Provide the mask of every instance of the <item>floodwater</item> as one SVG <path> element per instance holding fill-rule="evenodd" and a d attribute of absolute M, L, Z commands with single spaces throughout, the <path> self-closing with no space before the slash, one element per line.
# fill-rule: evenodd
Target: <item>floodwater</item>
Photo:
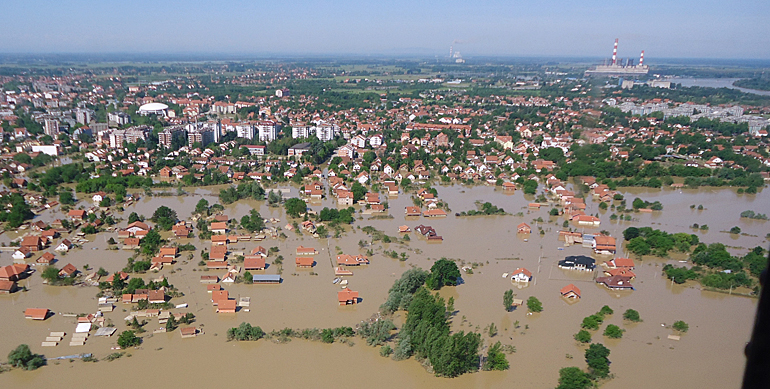
<path fill-rule="evenodd" d="M 676 83 L 680 83 L 685 87 L 691 87 L 695 86 L 717 88 L 727 88 L 740 90 L 741 92 L 767 96 L 770 96 L 770 91 L 766 91 L 739 87 L 732 84 L 740 78 L 672 78 L 671 81 Z"/>
<path fill-rule="evenodd" d="M 554 264 L 566 255 L 591 254 L 590 249 L 579 246 L 565 247 L 557 238 L 564 219 L 548 216 L 549 206 L 533 212 L 525 208 L 534 196 L 507 194 L 490 186 L 437 186 L 439 197 L 450 205 L 450 216 L 444 219 L 404 218 L 403 208 L 413 203 L 408 193 L 387 199 L 393 219 L 371 219 L 365 214 L 339 239 L 319 240 L 284 229 L 288 239 L 245 242 L 229 246 L 231 251 L 248 251 L 257 246 L 278 247 L 284 259 L 281 285 L 222 285 L 234 297 L 251 296 L 250 310 L 227 315 L 216 314 L 199 276 L 219 273 L 199 271 L 200 250 L 210 245 L 195 238 L 182 240 L 198 247 L 191 262 L 183 252 L 177 264 L 161 271 L 185 296 L 171 300 L 174 304 L 186 303 L 205 333 L 193 339 L 181 339 L 178 333 L 148 335 L 161 326 L 150 317 L 142 346 L 117 361 L 92 363 L 61 361 L 34 372 L 16 371 L 0 374 L 0 384 L 33 386 L 54 385 L 86 379 L 111 382 L 115 387 L 134 387 L 135 382 L 114 379 L 127 371 L 142 372 L 142 382 L 181 382 L 173 386 L 229 383 L 233 387 L 306 385 L 326 387 L 362 382 L 371 387 L 555 387 L 560 367 L 584 367 L 583 348 L 572 339 L 583 318 L 608 305 L 616 311 L 593 337 L 610 348 L 613 378 L 602 387 L 739 387 L 744 363 L 743 348 L 750 335 L 757 300 L 752 298 L 700 290 L 698 284 L 672 285 L 661 274 L 662 265 L 678 261 L 647 258 L 637 262 L 635 292 L 613 292 L 594 284 L 590 275 L 559 269 Z M 452 318 L 453 330 L 477 330 L 484 333 L 485 346 L 497 341 L 515 346 L 517 352 L 508 356 L 512 369 L 504 372 L 481 372 L 450 379 L 435 378 L 412 359 L 398 362 L 378 356 L 378 350 L 357 337 L 355 346 L 294 340 L 287 344 L 274 344 L 269 341 L 226 343 L 226 330 L 244 321 L 270 329 L 352 326 L 376 313 L 394 280 L 413 265 L 427 269 L 441 256 L 477 264 L 473 274 L 464 275 L 463 285 L 441 289 L 443 298 L 454 297 L 456 313 Z M 599 212 L 598 203 L 587 199 L 588 214 L 601 214 L 602 226 L 584 231 L 607 230 L 622 241 L 622 230 L 630 226 L 650 226 L 672 232 L 696 232 L 705 243 L 728 243 L 736 254 L 743 255 L 749 247 L 768 246 L 764 238 L 770 222 L 740 220 L 739 213 L 746 210 L 770 214 L 767 190 L 755 195 L 737 195 L 733 189 L 664 190 L 624 189 L 629 204 L 636 197 L 664 204 L 663 212 L 635 214 L 633 222 L 610 222 L 611 211 Z M 101 358 L 111 353 L 117 337 L 99 338 L 92 335 L 83 347 L 68 346 L 76 318 L 58 315 L 40 323 L 23 319 L 24 308 L 45 306 L 56 312 L 95 313 L 97 287 L 46 287 L 37 273 L 23 283 L 30 290 L 0 297 L 0 311 L 6 336 L 0 338 L 0 354 L 4 355 L 22 342 L 50 357 L 90 352 Z M 129 251 L 106 251 L 106 240 L 112 235 L 103 233 L 65 256 L 57 255 L 60 267 L 69 262 L 81 269 L 86 264 L 112 272 L 124 267 Z M 331 284 L 336 252 L 356 254 L 372 249 L 371 265 L 352 269 L 349 286 L 363 297 L 360 305 L 339 307 L 335 299 L 340 286 Z M 160 204 L 173 208 L 181 218 L 188 218 L 200 198 L 216 203 L 219 188 L 191 189 L 187 197 L 144 197 L 118 217 L 135 212 L 149 217 Z M 374 243 L 357 228 L 370 225 L 392 236 L 405 224 L 413 228 L 419 224 L 432 225 L 445 240 L 431 244 L 413 231 L 409 243 Z M 254 208 L 266 218 L 279 218 L 278 227 L 288 222 L 282 208 L 271 208 L 263 201 L 242 201 L 225 207 L 227 216 L 238 219 Z M 502 304 L 503 291 L 513 288 L 517 298 L 539 297 L 545 307 L 543 313 L 527 316 L 525 307 L 506 314 Z M 475 200 L 490 201 L 512 215 L 458 218 L 453 213 L 475 208 Z M 317 248 L 316 265 L 312 270 L 295 270 L 294 251 L 298 245 Z M 520 289 L 500 275 L 523 266 L 534 273 L 534 281 Z M 561 298 L 558 290 L 571 282 L 582 290 L 582 300 L 571 304 Z M 686 320 L 691 330 L 678 341 L 666 339 L 675 320 Z M 128 307 L 117 303 L 115 311 L 104 315 L 122 332 Z M 49 331 L 64 331 L 68 334 L 58 347 L 39 347 Z M 627 330 L 621 340 L 606 339 L 600 334 L 606 324 L 616 324 Z M 628 308 L 639 310 L 643 323 L 625 324 L 620 315 Z M 523 221 L 531 224 L 534 233 L 530 237 L 516 236 L 516 226 Z M 385 249 L 408 254 L 404 262 L 382 255 Z M 315 211 L 335 204 L 332 198 L 310 204 Z M 57 209 L 40 214 L 41 221 L 63 217 Z M 737 224 L 748 235 L 734 236 L 724 232 Z M 492 322 L 499 330 L 491 340 L 484 330 Z M 693 223 L 710 225 L 707 233 L 689 229 Z M 0 253 L 1 265 L 12 263 L 9 251 Z M 8 243 L 16 234 L 0 234 L 0 242 Z M 280 266 L 270 265 L 264 273 L 275 274 Z M 287 196 L 296 196 L 297 188 L 287 186 Z M 705 206 L 703 211 L 691 210 L 690 204 Z M 158 276 L 146 273 L 145 281 Z M 595 256 L 600 262 L 612 257 Z M 362 250 L 358 241 L 367 241 Z"/>

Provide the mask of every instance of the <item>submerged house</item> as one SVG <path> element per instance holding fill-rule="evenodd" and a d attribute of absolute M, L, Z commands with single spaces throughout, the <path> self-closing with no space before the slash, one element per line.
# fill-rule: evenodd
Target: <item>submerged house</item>
<path fill-rule="evenodd" d="M 560 292 L 563 298 L 564 297 L 570 299 L 580 299 L 581 297 L 581 293 L 580 289 L 573 284 L 569 284 L 561 289 Z"/>
<path fill-rule="evenodd" d="M 595 261 L 593 258 L 586 256 L 581 255 L 577 256 L 569 256 L 562 260 L 558 262 L 558 267 L 565 269 L 587 271 L 593 271 L 595 268 Z"/>
<path fill-rule="evenodd" d="M 358 304 L 359 292 L 350 290 L 349 288 L 346 288 L 339 292 L 338 293 L 338 299 L 339 305 L 347 305 Z"/>
<path fill-rule="evenodd" d="M 526 269 L 524 268 L 519 268 L 514 271 L 511 276 L 511 280 L 514 282 L 530 282 L 532 279 L 532 273 Z"/>
<path fill-rule="evenodd" d="M 615 276 L 603 277 L 597 277 L 595 282 L 603 285 L 609 289 L 614 290 L 634 290 L 634 287 L 629 283 L 632 277 L 620 275 L 613 275 Z"/>

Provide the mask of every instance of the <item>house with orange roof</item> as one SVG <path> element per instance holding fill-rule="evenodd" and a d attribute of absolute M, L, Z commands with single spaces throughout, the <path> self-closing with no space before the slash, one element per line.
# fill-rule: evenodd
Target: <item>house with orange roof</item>
<path fill-rule="evenodd" d="M 405 215 L 408 217 L 417 217 L 421 216 L 422 212 L 422 211 L 419 207 L 413 206 L 409 206 L 405 207 Z"/>
<path fill-rule="evenodd" d="M 521 222 L 517 227 L 517 233 L 528 234 L 532 233 L 530 232 L 532 231 L 530 226 L 526 223 Z"/>
<path fill-rule="evenodd" d="M 514 282 L 530 282 L 532 279 L 532 273 L 526 269 L 524 268 L 518 268 L 512 273 L 511 274 L 511 281 Z"/>
<path fill-rule="evenodd" d="M 213 222 L 215 223 L 211 223 L 209 230 L 214 234 L 225 234 L 227 230 L 227 224 L 224 222 Z"/>
<path fill-rule="evenodd" d="M 251 251 L 251 255 L 256 256 L 260 256 L 264 258 L 268 256 L 268 252 L 265 248 L 261 246 L 257 246 L 256 248 Z"/>
<path fill-rule="evenodd" d="M 401 225 L 403 226 L 399 226 L 398 231 L 400 233 L 406 233 L 411 232 L 411 231 L 410 227 L 406 225 Z"/>
<path fill-rule="evenodd" d="M 353 255 L 342 254 L 337 256 L 337 266 L 343 266 L 345 265 L 350 266 L 369 265 L 369 261 L 367 257 L 362 255 L 357 255 L 353 256 Z"/>
<path fill-rule="evenodd" d="M 161 247 L 160 249 L 159 256 L 161 257 L 173 259 L 176 258 L 177 254 L 177 247 Z"/>
<path fill-rule="evenodd" d="M 73 220 L 78 221 L 82 221 L 84 220 L 86 215 L 86 211 L 84 210 L 70 210 L 68 213 L 68 217 Z"/>
<path fill-rule="evenodd" d="M 346 287 L 346 288 L 338 292 L 338 299 L 339 305 L 350 305 L 358 303 L 359 296 L 359 292 L 353 291 Z"/>
<path fill-rule="evenodd" d="M 564 297 L 570 299 L 580 299 L 581 295 L 581 293 L 580 289 L 573 284 L 569 284 L 561 289 L 560 292 L 563 298 Z"/>
<path fill-rule="evenodd" d="M 244 270 L 264 270 L 266 266 L 265 258 L 261 256 L 246 256 L 244 260 L 243 266 Z"/>
<path fill-rule="evenodd" d="M 17 289 L 17 285 L 15 281 L 4 280 L 0 280 L 0 294 L 9 294 L 15 292 Z"/>
<path fill-rule="evenodd" d="M 225 301 L 229 299 L 229 294 L 227 290 L 224 290 L 219 289 L 215 290 L 212 290 L 212 295 L 211 300 L 214 306 L 218 305 L 221 301 Z"/>
<path fill-rule="evenodd" d="M 619 257 L 603 263 L 609 269 L 624 269 L 633 270 L 635 267 L 634 261 L 632 259 Z"/>
<path fill-rule="evenodd" d="M 302 256 L 310 255 L 314 255 L 318 254 L 317 250 L 313 248 L 308 247 L 298 246 L 296 249 L 296 255 L 304 255 Z"/>
<path fill-rule="evenodd" d="M 431 209 L 423 212 L 423 216 L 429 218 L 438 218 L 445 217 L 447 216 L 446 212 L 440 209 Z"/>
<path fill-rule="evenodd" d="M 315 263 L 314 258 L 310 257 L 296 257 L 295 263 L 297 268 L 312 268 Z"/>
<path fill-rule="evenodd" d="M 211 238 L 212 246 L 216 245 L 218 246 L 222 246 L 227 245 L 228 240 L 226 235 L 212 235 Z"/>
<path fill-rule="evenodd" d="M 206 265 L 208 269 L 227 269 L 228 265 L 228 262 L 223 260 L 210 260 L 209 262 L 208 260 Z"/>
<path fill-rule="evenodd" d="M 27 308 L 25 311 L 25 318 L 33 320 L 45 320 L 49 315 L 51 313 L 49 309 L 45 308 Z"/>
<path fill-rule="evenodd" d="M 37 263 L 46 264 L 50 264 L 56 261 L 56 259 L 54 255 L 50 252 L 46 252 L 42 254 L 36 261 Z"/>
<path fill-rule="evenodd" d="M 220 300 L 218 304 L 216 304 L 217 306 L 216 312 L 219 313 L 236 313 L 237 309 L 237 301 L 235 300 L 231 300 L 228 299 L 224 300 Z"/>

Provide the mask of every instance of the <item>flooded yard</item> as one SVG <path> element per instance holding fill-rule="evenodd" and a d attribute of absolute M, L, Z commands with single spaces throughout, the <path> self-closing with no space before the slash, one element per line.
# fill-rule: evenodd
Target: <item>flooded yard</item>
<path fill-rule="evenodd" d="M 189 308 L 173 311 L 192 311 L 204 333 L 193 339 L 181 339 L 178 332 L 147 335 L 160 326 L 155 318 L 149 318 L 143 344 L 128 357 L 111 362 L 86 363 L 63 360 L 34 372 L 14 371 L 0 374 L 0 384 L 39 387 L 84 380 L 108 381 L 115 387 L 134 387 L 136 382 L 120 379 L 128 372 L 142 372 L 141 382 L 168 383 L 168 375 L 177 371 L 174 386 L 228 385 L 233 387 L 324 386 L 364 383 L 374 388 L 411 387 L 462 388 L 555 387 L 560 367 L 585 367 L 582 347 L 571 337 L 579 330 L 582 319 L 608 304 L 615 312 L 604 321 L 627 329 L 622 339 L 609 340 L 596 331 L 592 338 L 610 348 L 611 372 L 616 376 L 601 387 L 739 387 L 744 363 L 743 348 L 751 333 L 756 299 L 701 290 L 697 283 L 674 285 L 660 274 L 662 266 L 677 259 L 636 259 L 635 292 L 612 292 L 595 283 L 591 274 L 559 269 L 555 264 L 568 255 L 592 255 L 592 251 L 579 245 L 567 247 L 557 239 L 564 218 L 548 216 L 549 207 L 529 211 L 526 205 L 535 199 L 518 191 L 511 195 L 493 187 L 437 186 L 438 197 L 451 207 L 448 218 L 405 218 L 404 207 L 413 205 L 410 194 L 387 198 L 392 220 L 361 215 L 341 238 L 318 239 L 284 230 L 288 238 L 241 242 L 229 246 L 230 251 L 249 251 L 259 245 L 280 250 L 267 259 L 270 264 L 278 254 L 284 257 L 281 285 L 223 284 L 233 298 L 251 297 L 250 307 L 235 314 L 216 314 L 200 275 L 221 275 L 218 271 L 202 271 L 200 250 L 211 245 L 196 238 L 179 240 L 197 247 L 192 260 L 186 261 L 187 251 L 177 258 L 177 263 L 160 271 L 186 296 L 171 299 L 173 304 L 188 303 Z M 473 274 L 464 275 L 462 285 L 441 289 L 441 296 L 455 298 L 454 331 L 480 331 L 493 322 L 499 330 L 495 337 L 484 336 L 486 346 L 498 340 L 516 347 L 516 353 L 508 355 L 511 368 L 504 372 L 481 372 L 452 379 L 434 378 L 413 359 L 397 362 L 379 356 L 378 350 L 356 337 L 354 346 L 294 340 L 287 344 L 261 342 L 226 342 L 226 330 L 245 321 L 265 329 L 353 326 L 377 312 L 394 280 L 410 267 L 430 268 L 434 260 L 445 257 L 476 264 Z M 610 221 L 611 210 L 599 211 L 598 202 L 586 198 L 587 214 L 600 214 L 600 228 L 569 227 L 587 231 L 607 230 L 622 242 L 622 231 L 629 226 L 649 226 L 671 232 L 697 233 L 703 243 L 727 243 L 737 255 L 759 245 L 766 247 L 769 222 L 740 219 L 740 212 L 749 210 L 770 215 L 767 189 L 755 195 L 739 195 L 732 189 L 664 190 L 622 189 L 629 205 L 635 197 L 663 203 L 663 212 L 635 213 L 633 222 Z M 39 273 L 20 283 L 29 291 L 0 296 L 0 312 L 6 336 L 0 338 L 0 359 L 20 343 L 28 343 L 34 351 L 52 357 L 90 352 L 101 358 L 111 353 L 117 338 L 90 337 L 85 346 L 71 347 L 67 344 L 77 319 L 59 314 L 40 323 L 23 318 L 26 307 L 48 308 L 57 313 L 95 313 L 98 287 L 58 287 L 43 285 Z M 113 272 L 121 269 L 133 252 L 107 250 L 107 239 L 118 234 L 102 233 L 66 255 L 58 255 L 57 268 L 70 262 L 81 270 L 85 264 Z M 180 219 L 188 219 L 201 197 L 216 204 L 218 188 L 196 189 L 182 197 L 144 197 L 118 215 L 125 220 L 132 211 L 149 218 L 157 207 L 165 205 L 176 211 Z M 370 249 L 374 251 L 370 265 L 350 268 L 349 286 L 363 297 L 359 305 L 339 306 L 335 298 L 340 286 L 332 284 L 336 253 L 363 254 Z M 404 223 L 413 229 L 420 224 L 433 226 L 444 241 L 436 244 L 411 231 L 409 243 L 375 243 L 359 228 L 370 225 L 394 238 Z M 288 220 L 282 208 L 270 208 L 265 201 L 248 200 L 225 206 L 225 215 L 238 220 L 254 208 L 265 218 L 281 219 L 272 226 L 285 226 Z M 543 302 L 544 312 L 527 316 L 526 307 L 505 313 L 501 296 L 509 288 L 522 300 L 534 295 Z M 455 217 L 455 212 L 476 209 L 475 200 L 488 201 L 509 213 L 504 216 Z M 313 269 L 294 269 L 295 248 L 300 245 L 318 249 Z M 529 269 L 535 278 L 528 286 L 519 288 L 501 275 L 521 267 Z M 117 303 L 115 311 L 105 314 L 121 332 L 130 306 Z M 567 303 L 558 292 L 570 282 L 582 289 L 582 299 Z M 666 339 L 675 320 L 685 320 L 691 329 L 677 341 Z M 67 331 L 66 339 L 56 347 L 39 347 L 50 331 Z M 632 325 L 622 320 L 622 312 L 630 308 L 639 311 L 643 322 Z M 333 197 L 309 204 L 314 211 L 337 206 Z M 530 236 L 517 235 L 516 226 L 524 221 L 534 228 Z M 47 222 L 64 216 L 57 209 L 37 216 Z M 407 254 L 405 262 L 383 255 L 383 249 Z M 0 266 L 12 263 L 11 252 L 0 253 Z M 709 224 L 709 231 L 691 230 L 692 223 Z M 297 197 L 298 189 L 287 185 L 285 197 Z M 7 245 L 17 235 L 5 232 L 0 240 Z M 738 225 L 746 235 L 722 233 Z M 263 273 L 276 274 L 280 266 L 270 265 Z M 598 264 L 613 257 L 593 255 Z M 147 281 L 158 276 L 150 273 L 141 276 Z"/>

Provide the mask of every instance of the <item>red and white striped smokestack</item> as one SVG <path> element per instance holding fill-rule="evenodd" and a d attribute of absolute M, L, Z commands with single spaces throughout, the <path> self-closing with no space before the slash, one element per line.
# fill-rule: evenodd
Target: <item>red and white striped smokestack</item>
<path fill-rule="evenodd" d="M 612 61 L 611 65 L 616 65 L 616 60 L 618 44 L 618 39 L 616 38 L 614 45 L 613 53 L 612 57 Z"/>
<path fill-rule="evenodd" d="M 644 55 L 644 49 L 643 51 L 642 49 L 640 58 L 639 63 L 640 68 L 642 65 L 643 67 Z"/>

